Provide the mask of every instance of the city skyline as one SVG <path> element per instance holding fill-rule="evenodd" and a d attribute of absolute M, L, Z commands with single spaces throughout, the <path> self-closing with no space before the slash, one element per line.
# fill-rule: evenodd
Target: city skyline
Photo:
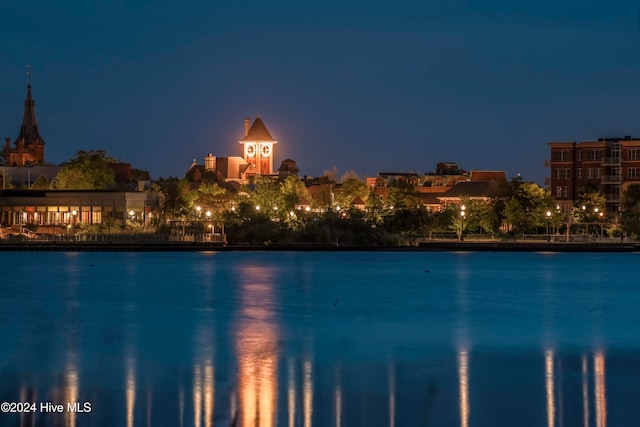
<path fill-rule="evenodd" d="M 0 6 L 6 21 L 0 35 L 5 50 L 0 56 L 0 131 L 13 141 L 18 133 L 25 95 L 27 64 L 31 64 L 33 89 L 40 127 L 47 144 L 47 162 L 64 162 L 79 150 L 104 149 L 114 157 L 150 171 L 153 176 L 184 175 L 194 158 L 201 162 L 207 153 L 239 156 L 244 117 L 261 116 L 279 144 L 274 155 L 276 164 L 289 157 L 295 160 L 303 175 L 320 175 L 336 166 L 340 175 L 352 169 L 363 178 L 387 170 L 423 173 L 434 169 L 437 162 L 452 161 L 464 169 L 502 170 L 542 184 L 549 173 L 543 162 L 549 157 L 548 141 L 575 141 L 640 134 L 634 106 L 640 91 L 636 84 L 640 62 L 637 2 L 624 1 L 614 5 L 568 1 L 562 4 L 525 2 L 449 2 L 445 5 L 427 5 L 407 0 L 388 7 L 385 2 L 330 2 L 309 7 L 288 2 L 211 5 L 200 1 L 178 8 L 164 1 L 74 3 L 53 6 L 43 2 Z"/>

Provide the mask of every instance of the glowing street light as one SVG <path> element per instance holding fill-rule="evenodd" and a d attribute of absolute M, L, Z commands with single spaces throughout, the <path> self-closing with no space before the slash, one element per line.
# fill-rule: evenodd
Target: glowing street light
<path fill-rule="evenodd" d="M 546 213 L 547 223 L 547 242 L 550 242 L 550 234 L 549 229 L 551 214 L 552 213 L 548 210 Z"/>
<path fill-rule="evenodd" d="M 459 240 L 462 241 L 464 240 L 463 234 L 464 232 L 464 223 L 466 212 L 466 208 L 464 204 L 463 206 L 462 204 L 460 213 L 461 219 L 461 227 Z"/>

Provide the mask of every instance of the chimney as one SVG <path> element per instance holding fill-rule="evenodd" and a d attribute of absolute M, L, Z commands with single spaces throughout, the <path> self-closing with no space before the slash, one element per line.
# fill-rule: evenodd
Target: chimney
<path fill-rule="evenodd" d="M 245 137 L 248 136 L 249 131 L 250 127 L 250 118 L 246 118 L 244 119 L 245 129 Z"/>
<path fill-rule="evenodd" d="M 10 147 L 10 142 L 12 140 L 8 137 L 6 137 L 5 140 L 5 145 L 6 147 Z"/>
<path fill-rule="evenodd" d="M 205 171 L 213 171 L 215 168 L 216 158 L 217 157 L 212 155 L 212 153 L 208 153 L 208 154 L 205 158 Z"/>

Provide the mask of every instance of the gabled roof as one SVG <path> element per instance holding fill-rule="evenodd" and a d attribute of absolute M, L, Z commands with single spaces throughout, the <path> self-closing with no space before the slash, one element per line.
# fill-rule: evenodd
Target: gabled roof
<path fill-rule="evenodd" d="M 37 143 L 43 144 L 45 143 L 41 136 L 40 137 L 35 111 L 35 102 L 32 96 L 32 89 L 30 84 L 27 85 L 27 97 L 25 101 L 25 107 L 19 136 L 16 139 L 16 144 L 20 139 L 24 139 L 25 146 Z"/>
<path fill-rule="evenodd" d="M 450 198 L 458 198 L 463 196 L 467 196 L 473 198 L 479 198 L 493 197 L 499 194 L 505 183 L 498 181 L 466 181 L 462 182 L 459 182 L 443 194 L 437 196 L 441 199 Z"/>
<path fill-rule="evenodd" d="M 276 142 L 267 129 L 260 117 L 257 117 L 250 128 L 248 133 L 244 138 L 240 140 L 241 142 L 246 141 L 263 141 Z"/>
<path fill-rule="evenodd" d="M 365 205 L 365 203 L 360 196 L 357 196 L 352 200 L 351 205 Z"/>

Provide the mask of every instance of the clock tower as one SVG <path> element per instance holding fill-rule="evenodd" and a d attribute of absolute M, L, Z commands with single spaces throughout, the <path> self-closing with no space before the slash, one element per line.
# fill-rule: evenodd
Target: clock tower
<path fill-rule="evenodd" d="M 274 145 L 278 143 L 270 134 L 260 117 L 257 117 L 252 125 L 249 118 L 245 118 L 245 137 L 238 142 L 243 145 L 243 156 L 246 163 L 253 165 L 258 175 L 269 175 L 273 174 L 273 155 Z"/>

